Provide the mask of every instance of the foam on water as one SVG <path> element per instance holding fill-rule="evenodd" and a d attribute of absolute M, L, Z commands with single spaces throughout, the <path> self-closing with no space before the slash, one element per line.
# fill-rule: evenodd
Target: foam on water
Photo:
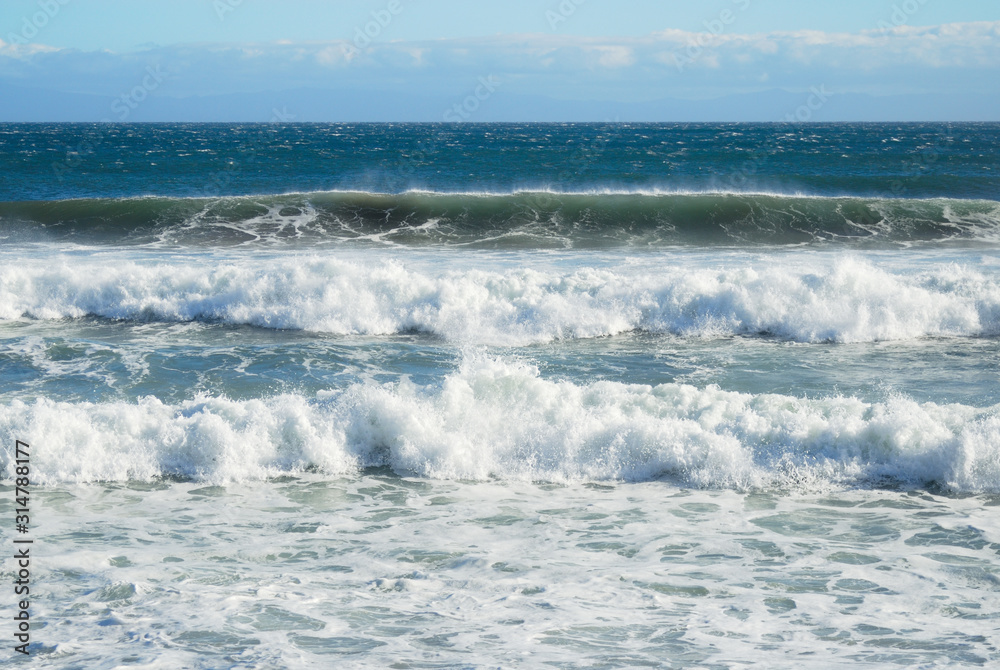
<path fill-rule="evenodd" d="M 58 319 L 91 316 L 125 320 L 178 322 L 207 321 L 338 334 L 384 335 L 411 332 L 431 333 L 455 342 L 512 345 L 613 335 L 637 330 L 702 337 L 767 334 L 802 342 L 865 342 L 949 336 L 970 337 L 996 334 L 1000 328 L 1000 284 L 991 268 L 945 265 L 918 272 L 894 273 L 862 260 L 845 258 L 800 267 L 773 260 L 724 268 L 692 268 L 666 261 L 657 267 L 581 268 L 572 271 L 496 270 L 413 268 L 392 260 L 374 266 L 343 260 L 322 260 L 314 257 L 221 262 L 213 267 L 191 262 L 115 263 L 77 258 L 22 267 L 8 266 L 0 269 L 0 319 Z"/>
<path fill-rule="evenodd" d="M 33 456 L 33 474 L 39 482 L 151 479 L 177 475 L 212 482 L 247 480 L 315 469 L 334 475 L 353 473 L 364 467 L 388 466 L 398 473 L 441 479 L 584 481 L 616 480 L 643 481 L 667 476 L 697 486 L 749 489 L 778 487 L 875 486 L 886 484 L 937 485 L 959 492 L 1000 491 L 1000 409 L 916 402 L 899 396 L 876 404 L 845 397 L 806 399 L 777 395 L 755 395 L 677 384 L 652 386 L 604 382 L 581 384 L 543 379 L 531 365 L 472 354 L 438 387 L 365 383 L 307 398 L 292 394 L 245 401 L 204 397 L 170 406 L 150 397 L 135 403 L 14 402 L 0 408 L 0 433 L 46 445 Z M 8 448 L 2 455 L 8 478 L 12 458 Z"/>
<path fill-rule="evenodd" d="M 1000 220 L 1000 204 L 994 200 L 870 198 L 852 196 L 834 197 L 739 191 L 625 190 L 599 188 L 588 191 L 445 192 L 412 190 L 401 193 L 342 191 L 249 195 L 220 198 L 145 197 L 51 201 L 0 202 L 0 239 L 11 241 L 45 240 L 75 243 L 197 247 L 248 245 L 278 247 L 293 243 L 300 246 L 343 244 L 410 246 L 444 245 L 501 248 L 646 248 L 670 246 L 850 245 L 892 247 L 949 243 L 995 246 Z"/>
<path fill-rule="evenodd" d="M 915 491 L 843 491 L 831 496 L 686 490 L 661 482 L 620 485 L 560 485 L 502 482 L 422 481 L 373 472 L 360 477 L 332 478 L 310 475 L 213 488 L 194 483 L 62 486 L 32 492 L 45 552 L 32 567 L 47 595 L 33 602 L 33 621 L 44 621 L 34 668 L 125 666 L 176 668 L 483 667 L 656 667 L 743 668 L 823 668 L 994 667 L 1000 659 L 996 644 L 1000 524 L 996 496 L 946 497 Z"/>
<path fill-rule="evenodd" d="M 13 440 L 31 443 L 32 652 L 37 668 L 92 667 L 767 667 L 996 667 L 1000 544 L 1000 400 L 996 379 L 1000 325 L 1000 125 L 317 124 L 34 124 L 0 129 L 0 508 L 14 504 Z M 82 147 L 64 160 L 45 148 Z"/>

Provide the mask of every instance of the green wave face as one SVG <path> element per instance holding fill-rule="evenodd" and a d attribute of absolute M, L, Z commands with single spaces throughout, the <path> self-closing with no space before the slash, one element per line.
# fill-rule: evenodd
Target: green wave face
<path fill-rule="evenodd" d="M 321 192 L 317 193 L 199 199 L 149 197 L 145 198 L 12 202 L 0 203 L 0 236 L 8 241 L 77 241 L 83 244 L 116 244 L 198 246 L 227 246 L 249 244 L 343 244 L 452 245 L 488 248 L 589 248 L 624 247 L 848 244 L 874 247 L 951 241 L 993 244 L 1000 229 L 1000 203 L 991 200 L 838 198 L 788 196 L 768 194 L 700 193 L 679 194 L 522 192 L 507 194 Z"/>

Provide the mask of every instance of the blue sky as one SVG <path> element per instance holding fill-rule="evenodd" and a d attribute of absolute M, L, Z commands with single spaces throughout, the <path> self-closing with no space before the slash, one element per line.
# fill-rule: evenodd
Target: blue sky
<path fill-rule="evenodd" d="M 223 11 L 221 21 L 215 0 L 66 0 L 59 16 L 43 29 L 38 41 L 54 46 L 89 50 L 106 49 L 124 51 L 152 44 L 165 45 L 201 42 L 327 41 L 351 37 L 355 29 L 371 19 L 370 12 L 386 8 L 388 0 L 247 0 L 232 2 L 233 11 Z M 563 22 L 556 23 L 559 34 L 596 37 L 613 36 L 640 36 L 667 29 L 698 32 L 727 7 L 739 11 L 739 33 L 808 30 L 855 32 L 876 27 L 881 20 L 891 20 L 894 6 L 907 4 L 901 0 L 838 0 L 834 2 L 799 0 L 702 1 L 652 0 L 586 0 Z M 559 11 L 560 1 L 512 0 L 489 2 L 470 0 L 399 0 L 404 9 L 381 39 L 413 41 L 552 32 L 546 11 Z M 994 0 L 926 0 L 911 17 L 912 24 L 924 26 L 948 23 L 1000 20 L 1000 4 Z M 22 17 L 29 17 L 40 9 L 38 0 L 4 0 L 0 5 L 0 39 L 19 30 Z"/>
<path fill-rule="evenodd" d="M 710 0 L 706 2 L 578 0 L 510 0 L 492 3 L 451 0 L 378 0 L 361 2 L 305 0 L 5 0 L 0 3 L 0 120 L 273 120 L 274 115 L 306 120 L 573 120 L 613 118 L 644 120 L 779 120 L 790 115 L 816 120 L 995 119 L 998 111 L 996 82 L 1000 68 L 1000 2 L 981 0 L 842 0 L 833 3 L 796 0 Z"/>

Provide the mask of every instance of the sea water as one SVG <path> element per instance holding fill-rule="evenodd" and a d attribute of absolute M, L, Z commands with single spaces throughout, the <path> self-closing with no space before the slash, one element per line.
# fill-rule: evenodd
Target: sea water
<path fill-rule="evenodd" d="M 13 547 L 15 439 L 31 444 L 32 667 L 706 667 L 989 666 L 1000 661 L 1000 174 L 1000 124 L 847 125 L 433 124 L 86 125 L 5 124 L 0 130 L 0 538 Z"/>

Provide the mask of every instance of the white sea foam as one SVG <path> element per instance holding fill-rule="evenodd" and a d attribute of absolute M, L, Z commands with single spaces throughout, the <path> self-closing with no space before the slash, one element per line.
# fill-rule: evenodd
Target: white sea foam
<path fill-rule="evenodd" d="M 247 259 L 210 265 L 187 261 L 108 264 L 100 259 L 57 261 L 0 269 L 0 319 L 62 319 L 91 315 L 122 320 L 187 321 L 201 320 L 338 334 L 382 335 L 416 331 L 430 333 L 461 343 L 513 345 L 613 335 L 636 330 L 692 336 L 717 336 L 764 333 L 803 342 L 860 342 L 993 335 L 1000 331 L 1000 287 L 995 268 L 946 265 L 906 273 L 889 271 L 864 260 L 845 258 L 809 266 L 784 265 L 773 260 L 710 268 L 673 265 L 538 271 L 518 268 L 490 270 L 411 267 L 393 260 L 376 265 L 311 257 L 274 260 Z"/>
<path fill-rule="evenodd" d="M 584 481 L 616 480 L 641 481 L 667 476 L 697 486 L 745 489 L 779 486 L 873 485 L 889 480 L 920 486 L 932 482 L 959 492 L 1000 491 L 1000 408 L 981 409 L 960 405 L 921 404 L 900 396 L 874 405 L 852 398 L 803 399 L 778 395 L 754 395 L 676 384 L 650 386 L 603 382 L 580 384 L 544 379 L 532 365 L 473 354 L 437 388 L 366 383 L 308 398 L 292 394 L 246 401 L 204 397 L 171 406 L 149 397 L 136 403 L 13 402 L 0 408 L 0 432 L 8 446 L 16 437 L 37 445 L 32 462 L 34 479 L 43 482 L 149 479 L 160 476 L 181 476 L 216 482 L 248 480 L 313 469 L 339 476 L 373 466 L 387 466 L 399 473 L 440 479 Z M 10 477 L 11 453 L 0 456 Z"/>

